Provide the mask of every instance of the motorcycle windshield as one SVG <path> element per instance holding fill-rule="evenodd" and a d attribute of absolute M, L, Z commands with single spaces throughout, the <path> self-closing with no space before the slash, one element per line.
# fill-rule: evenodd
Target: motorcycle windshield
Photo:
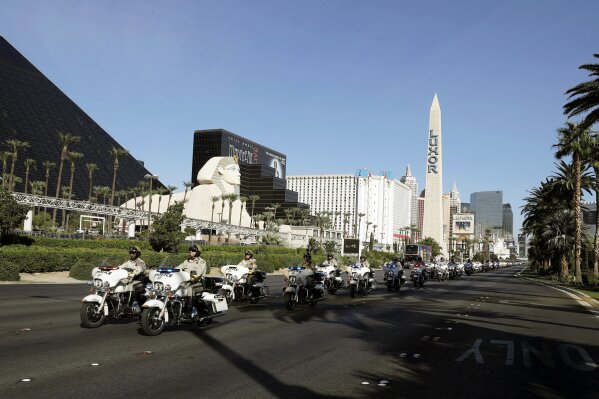
<path fill-rule="evenodd" d="M 172 270 L 176 269 L 179 264 L 179 263 L 176 257 L 171 255 L 167 255 L 166 257 L 161 260 L 157 269 L 160 270 Z"/>
<path fill-rule="evenodd" d="M 97 262 L 100 264 L 99 268 L 116 268 L 125 262 L 126 261 L 117 257 L 106 257 L 101 262 Z"/>

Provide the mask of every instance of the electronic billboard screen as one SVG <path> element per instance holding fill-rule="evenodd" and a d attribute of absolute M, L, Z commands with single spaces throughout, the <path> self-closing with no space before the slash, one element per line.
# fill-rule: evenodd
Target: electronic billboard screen
<path fill-rule="evenodd" d="M 285 179 L 286 173 L 286 156 L 270 149 L 259 145 L 251 141 L 229 134 L 223 134 L 221 143 L 224 156 L 237 156 L 240 163 L 251 164 L 260 164 L 269 166 L 275 169 L 275 177 Z"/>

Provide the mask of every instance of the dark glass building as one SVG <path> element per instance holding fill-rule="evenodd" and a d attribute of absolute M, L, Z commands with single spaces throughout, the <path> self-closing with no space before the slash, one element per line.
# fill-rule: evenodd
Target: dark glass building
<path fill-rule="evenodd" d="M 85 200 L 88 198 L 89 182 L 86 163 L 94 163 L 99 167 L 93 174 L 93 186 L 112 186 L 114 157 L 110 154 L 111 147 L 122 148 L 116 141 L 10 44 L 0 36 L 0 151 L 8 151 L 9 147 L 5 144 L 6 140 L 14 139 L 29 143 L 30 147 L 19 152 L 15 168 L 15 175 L 25 180 L 25 168 L 22 162 L 27 158 L 35 159 L 37 168 L 30 170 L 29 181 L 45 181 L 44 160 L 59 163 L 62 147 L 58 139 L 58 132 L 69 133 L 80 137 L 80 142 L 69 146 L 69 151 L 82 153 L 84 157 L 76 162 L 73 191 L 73 199 Z M 115 190 L 121 190 L 137 185 L 149 171 L 130 154 L 120 158 Z M 56 196 L 57 168 L 51 171 L 48 186 L 48 196 Z M 70 163 L 65 160 L 61 185 L 68 185 L 70 177 Z M 24 183 L 16 184 L 15 191 L 24 192 Z M 8 160 L 8 170 L 12 161 Z M 162 186 L 158 181 L 155 185 Z"/>
<path fill-rule="evenodd" d="M 260 198 L 255 204 L 254 214 L 262 213 L 273 204 L 280 204 L 277 213 L 277 218 L 283 218 L 283 210 L 289 208 L 309 209 L 308 205 L 299 202 L 297 192 L 286 189 L 286 155 L 268 148 L 223 129 L 211 129 L 194 131 L 193 155 L 191 181 L 197 184 L 196 177 L 198 172 L 207 161 L 213 157 L 222 156 L 238 156 L 241 174 L 240 195 L 247 197 L 257 194 Z M 248 212 L 250 207 L 248 202 Z"/>
<path fill-rule="evenodd" d="M 503 234 L 504 238 L 509 239 L 513 239 L 513 212 L 511 206 L 512 205 L 508 203 L 503 205 L 503 225 L 502 223 L 503 229 Z"/>

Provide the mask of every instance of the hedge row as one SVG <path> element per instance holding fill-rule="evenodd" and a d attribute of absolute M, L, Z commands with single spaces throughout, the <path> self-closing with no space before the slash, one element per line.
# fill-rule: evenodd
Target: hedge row
<path fill-rule="evenodd" d="M 19 266 L 14 263 L 4 259 L 0 259 L 0 281 L 17 281 L 20 279 L 19 272 Z"/>

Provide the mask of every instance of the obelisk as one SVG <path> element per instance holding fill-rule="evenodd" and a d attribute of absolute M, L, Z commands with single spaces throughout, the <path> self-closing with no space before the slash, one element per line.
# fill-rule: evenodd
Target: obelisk
<path fill-rule="evenodd" d="M 441 111 L 437 95 L 435 94 L 430 110 L 429 119 L 429 129 L 427 139 L 426 178 L 422 238 L 430 237 L 439 243 L 443 249 L 442 252 L 445 254 L 443 232 L 442 182 L 442 141 L 441 118 Z"/>

